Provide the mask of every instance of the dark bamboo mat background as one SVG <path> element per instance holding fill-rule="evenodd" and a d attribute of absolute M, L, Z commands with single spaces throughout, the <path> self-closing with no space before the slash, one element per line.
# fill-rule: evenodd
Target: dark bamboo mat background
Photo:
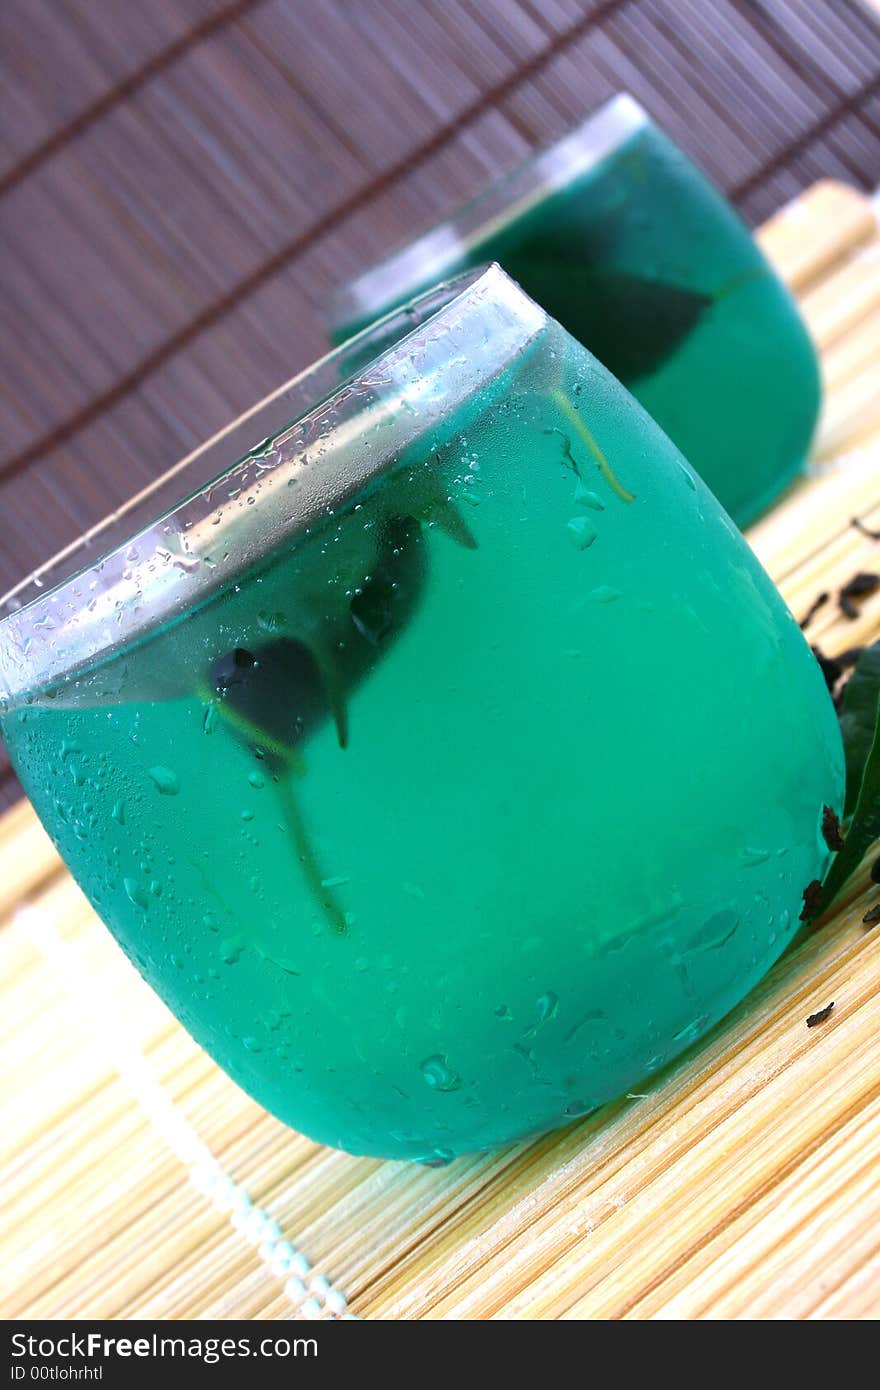
<path fill-rule="evenodd" d="M 0 13 L 0 249 L 4 264 L 0 360 L 0 592 L 325 348 L 319 305 L 326 290 L 394 242 L 423 228 L 620 88 L 632 91 L 754 223 L 823 175 L 869 188 L 880 182 L 880 25 L 875 11 L 854 0 L 472 0 L 3 0 Z M 0 807 L 19 791 L 0 749 Z"/>

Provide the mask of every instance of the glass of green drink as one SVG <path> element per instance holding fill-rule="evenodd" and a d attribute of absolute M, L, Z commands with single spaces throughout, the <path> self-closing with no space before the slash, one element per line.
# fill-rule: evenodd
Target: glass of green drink
<path fill-rule="evenodd" d="M 705 480 L 739 526 L 750 522 L 777 497 L 804 465 L 818 414 L 820 390 L 815 352 L 795 304 L 736 213 L 713 186 L 628 95 L 617 96 L 559 142 L 537 155 L 438 227 L 393 254 L 339 291 L 328 309 L 336 342 L 444 277 L 488 261 L 498 261 L 521 286 L 587 348 L 635 395 Z"/>
<path fill-rule="evenodd" d="M 680 1052 L 747 993 L 795 933 L 803 887 L 822 872 L 828 855 L 818 833 L 824 803 L 840 807 L 844 767 L 837 721 L 818 668 L 796 624 L 727 515 L 652 420 L 598 362 L 495 266 L 439 288 L 307 371 L 193 456 L 127 512 L 5 600 L 0 631 L 0 727 L 25 788 L 74 875 L 127 954 L 188 1029 L 238 1083 L 284 1121 L 327 1143 L 358 1152 L 437 1162 L 555 1127 L 617 1095 Z"/>

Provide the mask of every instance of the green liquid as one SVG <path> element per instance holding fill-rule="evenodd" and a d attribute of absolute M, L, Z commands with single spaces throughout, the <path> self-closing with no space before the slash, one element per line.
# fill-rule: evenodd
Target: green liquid
<path fill-rule="evenodd" d="M 803 888 L 828 861 L 818 830 L 823 803 L 840 807 L 844 772 L 836 719 L 816 665 L 796 625 L 732 524 L 654 426 L 572 341 L 556 332 L 555 385 L 534 356 L 430 440 L 424 437 L 373 492 L 143 644 L 122 652 L 66 689 L 39 692 L 3 716 L 2 730 L 27 791 L 79 883 L 141 973 L 230 1075 L 278 1117 L 317 1139 L 354 1151 L 437 1162 L 554 1127 L 625 1091 L 700 1036 L 753 986 L 795 933 Z M 184 650 L 204 679 L 175 698 L 154 698 L 156 672 L 179 665 Z M 438 475 L 464 529 L 436 509 Z"/>
<path fill-rule="evenodd" d="M 638 131 L 607 159 L 529 209 L 479 233 L 430 275 L 433 280 L 494 259 L 627 386 L 697 470 L 737 523 L 745 526 L 769 504 L 803 467 L 819 412 L 820 388 L 815 352 L 792 299 L 735 213 L 693 164 L 653 126 Z M 382 313 L 429 285 L 429 281 L 390 292 Z M 363 321 L 340 325 L 338 342 L 363 325 Z"/>

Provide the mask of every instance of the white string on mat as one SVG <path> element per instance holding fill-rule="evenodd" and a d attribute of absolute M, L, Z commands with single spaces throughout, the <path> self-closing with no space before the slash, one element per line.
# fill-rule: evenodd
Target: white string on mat
<path fill-rule="evenodd" d="M 351 1318 L 345 1296 L 325 1275 L 314 1272 L 307 1257 L 283 1234 L 278 1223 L 249 1197 L 245 1189 L 226 1170 L 168 1094 L 107 996 L 100 995 L 74 947 L 68 944 L 45 911 L 32 905 L 24 905 L 15 912 L 11 925 L 34 942 L 112 1062 L 125 1087 L 147 1115 L 155 1130 L 184 1166 L 193 1185 L 255 1250 L 273 1277 L 283 1282 L 284 1292 L 299 1317 L 309 1319 Z"/>

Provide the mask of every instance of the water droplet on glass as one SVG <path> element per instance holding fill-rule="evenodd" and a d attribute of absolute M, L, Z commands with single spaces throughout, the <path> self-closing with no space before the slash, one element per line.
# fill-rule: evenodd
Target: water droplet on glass
<path fill-rule="evenodd" d="M 758 848 L 747 847 L 740 851 L 740 860 L 748 867 L 753 867 L 765 862 L 770 858 L 770 851 Z"/>
<path fill-rule="evenodd" d="M 123 886 L 126 893 L 132 903 L 144 910 L 148 907 L 148 898 L 146 893 L 142 887 L 136 879 L 127 876 L 123 881 Z"/>
<path fill-rule="evenodd" d="M 260 611 L 257 616 L 257 625 L 264 632 L 270 635 L 275 635 L 283 631 L 286 625 L 286 621 L 284 613 L 280 611 L 274 612 Z"/>
<path fill-rule="evenodd" d="M 450 1066 L 446 1057 L 441 1054 L 435 1054 L 422 1061 L 420 1068 L 424 1078 L 429 1087 L 438 1091 L 449 1092 L 457 1090 L 461 1084 L 461 1078 Z"/>
<path fill-rule="evenodd" d="M 538 1020 L 538 1025 L 542 1025 L 554 1018 L 558 1011 L 559 997 L 554 991 L 550 990 L 540 996 L 536 1002 L 536 1009 Z"/>
<path fill-rule="evenodd" d="M 705 1028 L 709 1021 L 709 1015 L 704 1014 L 692 1021 L 674 1035 L 674 1040 L 678 1042 L 690 1042 L 696 1039 Z"/>
<path fill-rule="evenodd" d="M 567 1117 L 581 1117 L 589 1113 L 597 1108 L 596 1103 L 588 1100 L 574 1100 L 564 1107 L 563 1114 Z"/>
<path fill-rule="evenodd" d="M 607 585 L 598 586 L 592 590 L 590 596 L 594 601 L 604 605 L 610 604 L 621 597 L 621 593 L 619 590 Z"/>
<path fill-rule="evenodd" d="M 585 516 L 578 516 L 569 520 L 566 528 L 569 539 L 576 550 L 585 550 L 591 547 L 598 535 L 597 530 Z"/>
<path fill-rule="evenodd" d="M 576 504 L 596 511 L 604 511 L 605 505 L 598 494 L 586 487 L 582 481 L 578 481 L 575 491 L 574 498 Z"/>
<path fill-rule="evenodd" d="M 689 489 L 692 491 L 696 491 L 696 482 L 691 472 L 683 462 L 680 462 L 679 465 L 682 475 Z"/>
<path fill-rule="evenodd" d="M 712 915 L 686 942 L 681 953 L 673 953 L 673 963 L 680 963 L 687 954 L 721 949 L 732 939 L 739 927 L 739 917 L 733 909 L 726 908 Z"/>
<path fill-rule="evenodd" d="M 433 1150 L 427 1155 L 416 1159 L 415 1161 L 429 1168 L 438 1168 L 445 1167 L 453 1160 L 455 1156 L 452 1150 L 438 1147 Z"/>
<path fill-rule="evenodd" d="M 220 944 L 220 955 L 221 959 L 224 963 L 229 965 L 236 964 L 240 959 L 243 949 L 243 943 L 239 937 L 231 937 L 223 940 Z"/>
<path fill-rule="evenodd" d="M 165 766 L 157 765 L 149 770 L 149 775 L 160 794 L 171 796 L 178 795 L 180 788 L 179 779 L 173 770 Z"/>

